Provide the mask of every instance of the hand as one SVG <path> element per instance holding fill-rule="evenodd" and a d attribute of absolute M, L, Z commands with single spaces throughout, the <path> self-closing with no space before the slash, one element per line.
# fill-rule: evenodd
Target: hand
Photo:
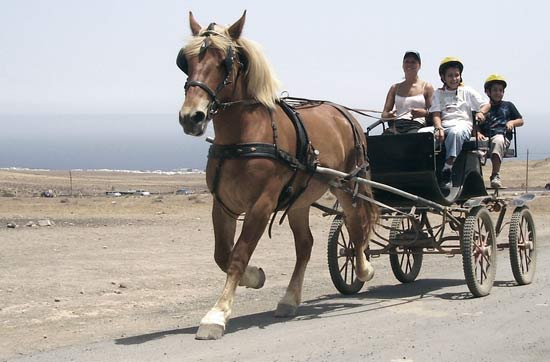
<path fill-rule="evenodd" d="M 412 119 L 423 117 L 424 117 L 426 112 L 424 109 L 416 108 L 412 108 L 411 111 Z"/>
<path fill-rule="evenodd" d="M 384 118 L 396 118 L 396 110 L 392 110 L 394 111 L 388 112 L 387 117 Z"/>
<path fill-rule="evenodd" d="M 440 127 L 439 128 L 435 128 L 434 132 L 434 136 L 436 140 L 440 143 L 442 143 L 445 137 L 444 129 Z"/>
<path fill-rule="evenodd" d="M 512 121 L 508 121 L 506 124 L 506 129 L 509 131 L 513 131 L 514 125 Z"/>
<path fill-rule="evenodd" d="M 477 134 L 477 140 L 482 141 L 487 140 L 487 137 L 485 135 L 478 131 Z"/>
<path fill-rule="evenodd" d="M 482 123 L 484 122 L 486 118 L 484 113 L 482 112 L 477 112 L 475 116 L 477 122 Z"/>

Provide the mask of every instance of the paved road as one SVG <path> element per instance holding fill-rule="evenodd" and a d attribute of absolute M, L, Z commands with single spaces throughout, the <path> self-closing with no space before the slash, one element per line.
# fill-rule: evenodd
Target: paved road
<path fill-rule="evenodd" d="M 236 317 L 232 319 L 225 337 L 218 341 L 195 341 L 196 325 L 88 345 L 74 346 L 12 360 L 17 362 L 108 361 L 313 361 L 547 361 L 550 355 L 550 245 L 548 233 L 539 233 L 537 277 L 534 284 L 527 286 L 515 286 L 506 251 L 499 251 L 497 280 L 489 297 L 472 299 L 463 280 L 460 256 L 451 259 L 440 256 L 427 256 L 418 282 L 406 285 L 398 284 L 393 280 L 384 260 L 376 261 L 378 277 L 374 283 L 355 296 L 345 297 L 335 293 L 305 300 L 295 319 L 274 319 L 271 308 L 273 304 L 260 302 L 259 311 L 251 314 L 237 308 Z M 309 276 L 310 285 L 316 286 L 315 276 Z M 243 294 L 248 298 L 261 290 Z"/>

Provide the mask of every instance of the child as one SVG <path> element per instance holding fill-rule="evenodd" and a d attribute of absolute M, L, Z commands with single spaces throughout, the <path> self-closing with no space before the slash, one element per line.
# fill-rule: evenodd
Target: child
<path fill-rule="evenodd" d="M 491 108 L 486 118 L 486 122 L 480 125 L 480 133 L 477 138 L 484 140 L 490 137 L 490 148 L 492 168 L 492 173 L 490 177 L 490 184 L 492 188 L 498 188 L 502 187 L 501 179 L 499 173 L 503 157 L 510 144 L 514 127 L 522 126 L 524 122 L 521 115 L 512 102 L 502 101 L 507 82 L 503 76 L 496 74 L 492 74 L 486 80 L 484 86 L 485 92 L 490 99 Z"/>
<path fill-rule="evenodd" d="M 475 117 L 477 121 L 481 122 L 485 120 L 485 114 L 490 110 L 490 104 L 485 98 L 472 88 L 464 85 L 462 80 L 463 64 L 457 57 L 445 57 L 439 67 L 439 74 L 444 85 L 434 92 L 430 111 L 433 115 L 434 137 L 438 142 L 445 142 L 446 154 L 446 160 L 442 171 L 440 183 L 442 189 L 449 189 L 452 185 L 451 181 L 452 169 L 455 159 L 462 149 L 463 143 L 470 138 L 472 131 L 473 118 L 472 111 L 476 111 Z"/>

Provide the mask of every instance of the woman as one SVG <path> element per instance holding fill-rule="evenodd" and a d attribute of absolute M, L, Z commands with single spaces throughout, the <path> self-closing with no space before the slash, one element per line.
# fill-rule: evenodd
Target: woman
<path fill-rule="evenodd" d="M 446 161 L 443 168 L 441 178 L 441 187 L 447 189 L 451 187 L 452 167 L 457 156 L 462 149 L 463 143 L 470 138 L 472 131 L 472 111 L 476 112 L 475 119 L 480 122 L 485 121 L 485 114 L 489 111 L 490 107 L 488 100 L 472 88 L 464 85 L 462 80 L 463 64 L 457 57 L 445 57 L 439 65 L 439 74 L 444 85 L 434 92 L 430 113 L 433 113 L 434 137 L 440 143 L 444 142 L 446 150 Z"/>
<path fill-rule="evenodd" d="M 389 133 L 413 133 L 417 131 L 426 124 L 426 116 L 431 105 L 431 101 L 434 90 L 431 84 L 420 79 L 418 75 L 421 65 L 421 61 L 420 54 L 415 51 L 406 51 L 403 60 L 403 69 L 405 78 L 402 82 L 392 85 L 388 92 L 382 114 L 382 118 L 395 120 L 390 123 Z"/>

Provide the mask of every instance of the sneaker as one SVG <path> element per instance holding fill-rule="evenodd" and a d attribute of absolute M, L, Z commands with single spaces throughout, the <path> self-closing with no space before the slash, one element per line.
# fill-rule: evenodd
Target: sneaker
<path fill-rule="evenodd" d="M 452 185 L 451 179 L 452 173 L 452 169 L 448 168 L 442 170 L 440 182 L 440 187 L 443 189 L 450 189 Z"/>
<path fill-rule="evenodd" d="M 501 188 L 502 186 L 501 179 L 499 173 L 496 173 L 496 174 L 490 177 L 490 186 L 493 188 Z"/>

